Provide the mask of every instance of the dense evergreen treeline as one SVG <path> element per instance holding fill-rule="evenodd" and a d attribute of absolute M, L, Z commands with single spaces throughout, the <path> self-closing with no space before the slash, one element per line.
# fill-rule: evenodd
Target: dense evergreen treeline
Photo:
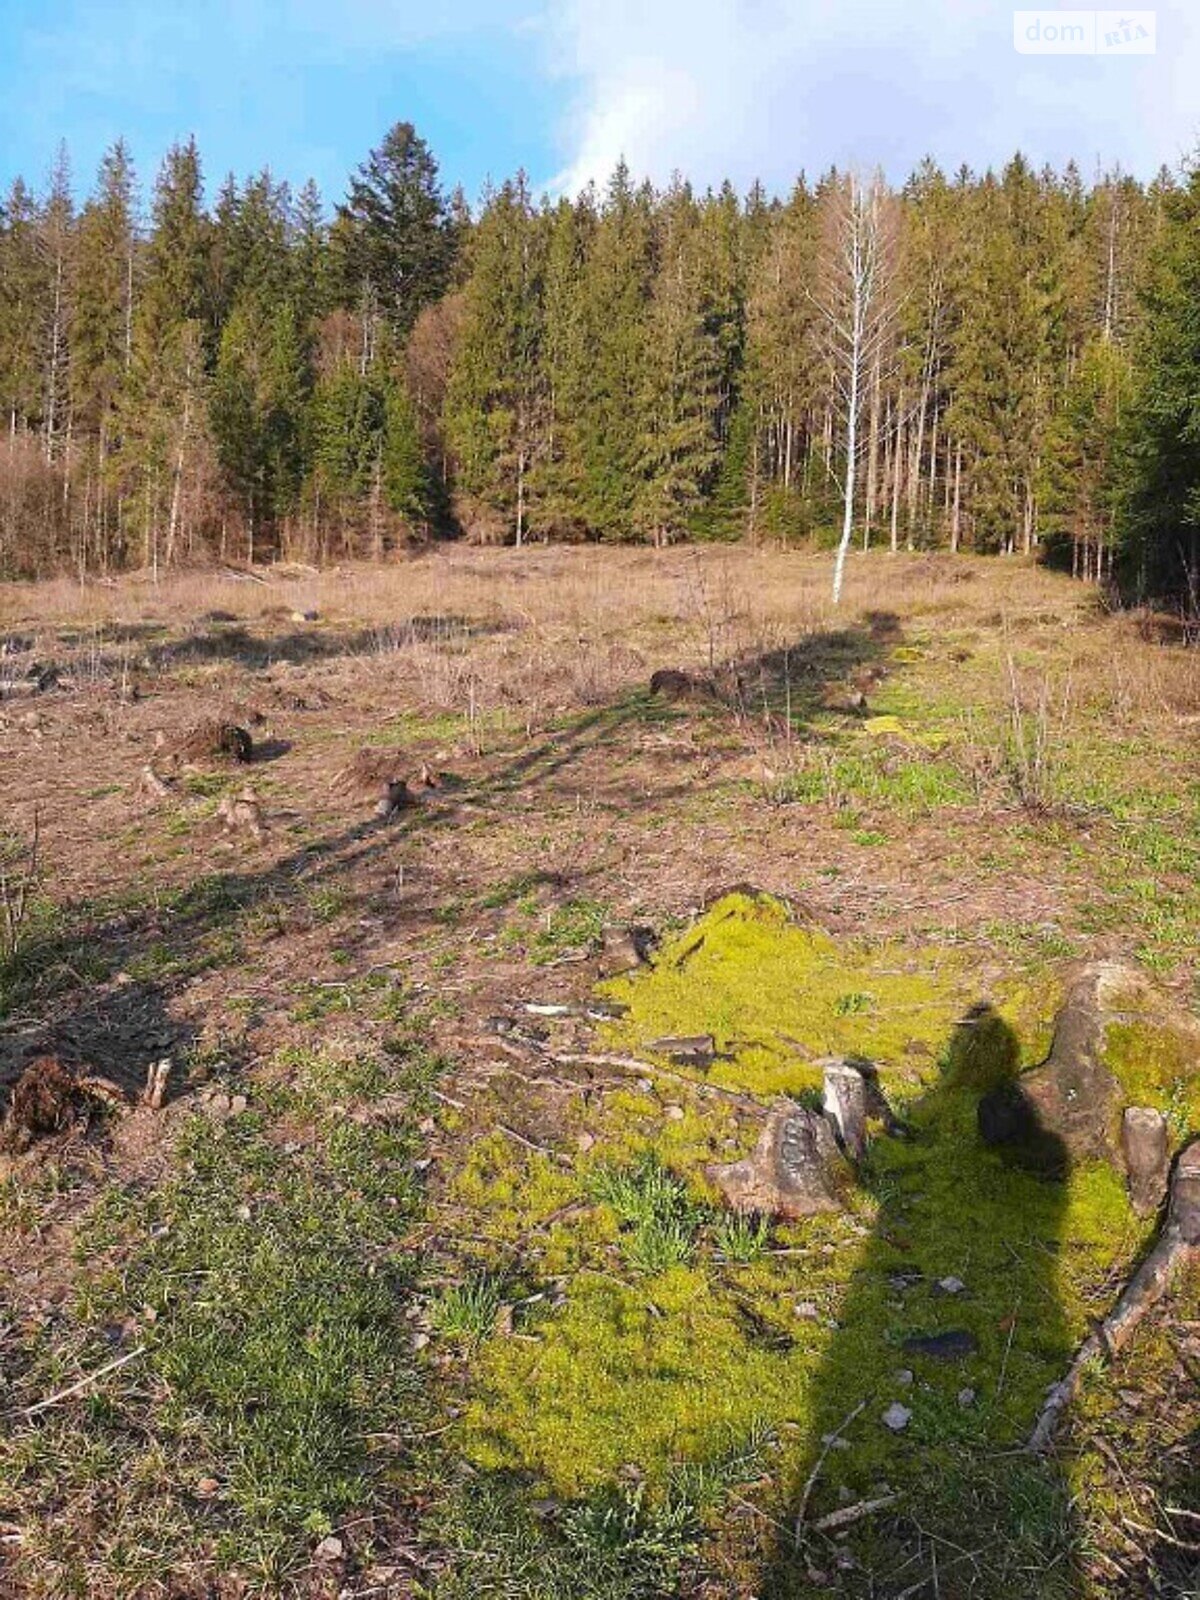
<path fill-rule="evenodd" d="M 457 530 L 492 539 L 823 538 L 841 518 L 844 487 L 851 485 L 855 542 L 988 551 L 1050 549 L 1089 579 L 1120 571 L 1134 590 L 1195 598 L 1200 547 L 1200 181 L 1036 173 L 1018 156 L 999 174 L 946 176 L 929 162 L 871 212 L 878 273 L 848 382 L 838 318 L 857 326 L 845 176 L 798 183 L 790 198 L 634 186 L 621 168 L 603 193 L 537 203 L 521 176 L 484 196 L 477 218 L 441 188 L 435 160 L 409 124 L 398 124 L 358 171 L 331 220 L 311 183 L 296 196 L 265 172 L 240 185 L 228 178 L 209 207 L 194 142 L 168 153 L 144 219 L 129 153 L 120 142 L 104 158 L 91 199 L 76 213 L 65 156 L 40 197 L 18 180 L 0 209 L 0 397 L 8 436 L 0 452 L 0 571 L 96 570 L 224 556 L 383 554 L 412 532 Z"/>

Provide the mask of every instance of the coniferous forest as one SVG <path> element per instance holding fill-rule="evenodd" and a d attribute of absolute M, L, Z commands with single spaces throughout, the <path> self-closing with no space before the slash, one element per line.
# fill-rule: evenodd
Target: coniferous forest
<path fill-rule="evenodd" d="M 660 192 L 617 169 L 603 192 L 538 200 L 522 175 L 486 192 L 475 210 L 443 186 L 433 154 L 409 124 L 397 124 L 351 178 L 344 199 L 329 207 L 311 182 L 295 193 L 266 172 L 208 190 L 195 142 L 172 148 L 146 195 L 125 144 L 111 147 L 81 208 L 65 151 L 40 192 L 17 179 L 0 208 L 0 576 L 31 576 L 198 562 L 386 556 L 415 538 L 456 535 L 489 542 L 730 540 L 834 543 L 849 495 L 853 546 L 1041 553 L 1085 579 L 1117 582 L 1127 593 L 1195 604 L 1200 566 L 1200 173 L 1140 182 L 1119 173 L 1037 172 L 1018 155 L 1000 173 L 945 172 L 926 162 L 898 189 L 840 173 L 799 180 L 788 197 L 693 190 L 682 177 Z"/>

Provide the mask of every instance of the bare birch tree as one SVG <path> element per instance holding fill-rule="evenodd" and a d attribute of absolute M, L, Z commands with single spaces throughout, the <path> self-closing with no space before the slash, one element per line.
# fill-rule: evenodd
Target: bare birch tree
<path fill-rule="evenodd" d="M 880 173 L 835 175 L 825 192 L 826 230 L 814 300 L 819 316 L 820 339 L 843 432 L 843 519 L 833 578 L 832 598 L 835 605 L 840 601 L 846 557 L 852 536 L 860 438 L 859 422 L 870 379 L 878 363 L 885 361 L 896 310 L 894 289 L 897 242 L 895 203 Z"/>

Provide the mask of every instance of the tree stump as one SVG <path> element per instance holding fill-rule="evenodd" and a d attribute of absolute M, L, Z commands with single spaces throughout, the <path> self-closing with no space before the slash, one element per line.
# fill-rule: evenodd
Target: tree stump
<path fill-rule="evenodd" d="M 844 1209 L 843 1195 L 851 1175 L 825 1115 L 782 1100 L 772 1107 L 753 1154 L 739 1161 L 708 1168 L 708 1175 L 732 1209 L 792 1220 Z"/>

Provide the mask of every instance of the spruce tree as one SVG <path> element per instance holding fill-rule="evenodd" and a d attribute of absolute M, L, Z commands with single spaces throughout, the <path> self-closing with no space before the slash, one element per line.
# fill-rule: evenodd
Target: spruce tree
<path fill-rule="evenodd" d="M 437 162 L 410 122 L 396 123 L 351 180 L 348 197 L 340 208 L 334 237 L 343 305 L 357 305 L 365 295 L 379 305 L 395 334 L 406 335 L 422 306 L 441 295 L 449 281 L 456 248 L 457 230 L 439 183 Z"/>
<path fill-rule="evenodd" d="M 1119 571 L 1127 591 L 1137 597 L 1180 601 L 1195 614 L 1200 612 L 1200 253 L 1195 245 L 1200 233 L 1200 165 L 1194 165 L 1184 186 L 1162 195 L 1162 222 L 1143 296 L 1141 333 L 1136 348 L 1137 384 L 1128 433 L 1125 466 L 1128 483 L 1121 510 L 1123 542 Z"/>
<path fill-rule="evenodd" d="M 123 141 L 118 140 L 102 159 L 94 195 L 85 207 L 79 221 L 75 305 L 72 327 L 71 364 L 74 412 L 77 424 L 98 437 L 108 428 L 131 357 L 137 235 L 135 178 L 131 158 Z"/>
<path fill-rule="evenodd" d="M 636 526 L 659 545 L 685 533 L 703 500 L 709 478 L 719 459 L 721 414 L 726 398 L 721 386 L 728 369 L 728 353 L 723 347 L 724 327 L 717 276 L 707 273 L 700 218 L 689 188 L 676 183 L 665 198 L 659 221 L 658 265 L 649 306 L 638 395 L 641 429 L 638 470 L 639 486 L 634 512 Z"/>
<path fill-rule="evenodd" d="M 471 271 L 463 293 L 463 324 L 446 398 L 445 433 L 456 461 L 460 488 L 506 518 L 517 545 L 524 542 L 528 524 L 529 480 L 540 446 L 543 233 L 533 209 L 523 173 L 487 199 L 471 244 Z"/>

